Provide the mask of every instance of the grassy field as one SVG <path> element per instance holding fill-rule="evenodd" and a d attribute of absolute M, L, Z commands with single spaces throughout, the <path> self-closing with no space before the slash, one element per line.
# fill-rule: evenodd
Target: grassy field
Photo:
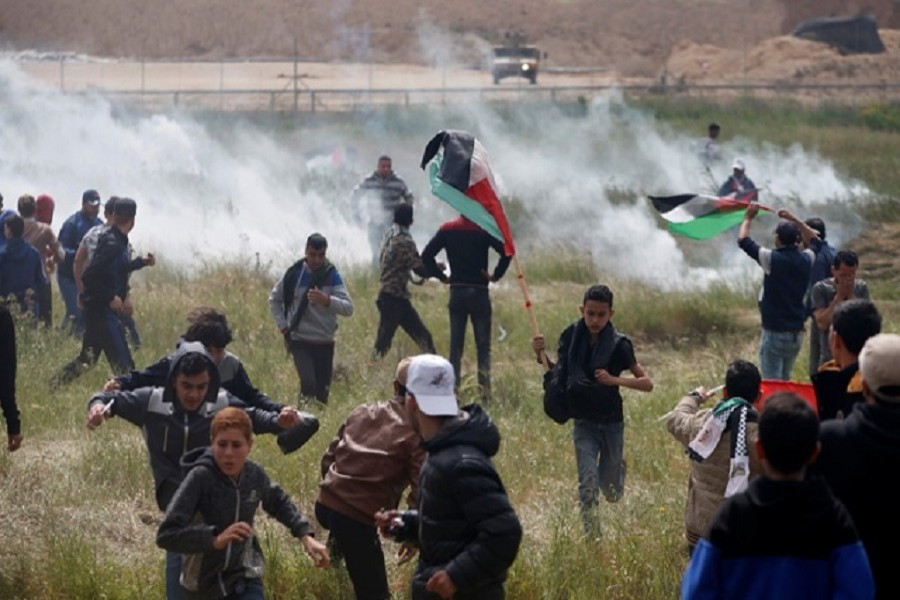
<path fill-rule="evenodd" d="M 627 280 L 607 281 L 616 293 L 614 324 L 634 340 L 637 357 L 657 385 L 650 395 L 625 391 L 625 452 L 629 467 L 624 499 L 601 507 L 604 535 L 600 541 L 582 538 L 570 425 L 557 426 L 541 410 L 541 369 L 530 350 L 531 328 L 512 274 L 494 287 L 493 402 L 488 408 L 504 437 L 496 463 L 526 532 L 506 588 L 510 599 L 675 598 L 686 561 L 682 516 L 689 460 L 658 420 L 689 388 L 720 383 L 729 360 L 756 357 L 758 320 L 753 286 L 718 286 L 704 292 L 665 292 Z M 160 516 L 152 496 L 152 480 L 139 430 L 115 418 L 93 433 L 83 426 L 87 400 L 110 375 L 104 362 L 63 391 L 50 392 L 48 378 L 79 351 L 79 342 L 56 332 L 37 331 L 19 324 L 19 406 L 23 416 L 25 443 L 16 454 L 0 453 L 0 598 L 154 599 L 163 597 L 163 553 L 153 543 Z M 236 337 L 229 349 L 242 358 L 254 382 L 277 401 L 295 402 L 299 383 L 266 309 L 266 296 L 278 274 L 238 264 L 208 264 L 189 274 L 160 267 L 136 277 L 134 295 L 145 345 L 134 355 L 137 365 L 146 365 L 172 350 L 190 307 L 211 305 L 227 313 Z M 384 362 L 368 361 L 378 317 L 374 304 L 378 284 L 374 272 L 343 269 L 357 312 L 341 322 L 330 405 L 316 410 L 322 429 L 303 449 L 282 457 L 271 436 L 260 436 L 252 454 L 310 515 L 317 492 L 319 459 L 344 416 L 359 403 L 387 399 L 396 360 L 416 350 L 401 331 Z M 755 124 L 760 137 L 818 139 L 823 153 L 885 195 L 900 197 L 900 134 L 875 130 L 861 122 L 781 120 L 775 110 L 770 126 L 758 107 L 737 114 Z M 550 341 L 575 317 L 584 288 L 602 279 L 599 270 L 563 250 L 521 257 L 541 328 Z M 266 589 L 269 598 L 351 598 L 351 587 L 343 569 L 315 570 L 295 541 L 275 522 L 262 517 L 258 527 L 267 557 Z M 440 354 L 448 352 L 447 290 L 433 282 L 413 289 L 415 303 L 433 334 Z M 876 284 L 874 293 L 889 331 L 899 331 L 900 303 L 893 283 Z M 690 107 L 670 107 L 661 116 L 679 127 L 701 130 L 710 114 Z M 413 567 L 395 565 L 393 544 L 386 543 L 392 588 L 403 598 Z M 474 344 L 469 333 L 463 366 L 462 401 L 474 401 Z M 884 200 L 879 208 L 882 221 L 897 221 L 897 200 Z M 805 350 L 796 363 L 795 379 L 805 379 Z M 869 155 L 882 162 L 879 169 L 867 172 Z"/>

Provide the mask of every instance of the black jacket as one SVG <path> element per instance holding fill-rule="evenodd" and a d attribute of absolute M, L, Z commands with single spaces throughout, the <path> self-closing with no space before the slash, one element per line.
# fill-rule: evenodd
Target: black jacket
<path fill-rule="evenodd" d="M 169 374 L 164 387 L 146 387 L 131 391 L 102 392 L 92 396 L 88 406 L 98 403 L 108 404 L 111 400 L 110 413 L 142 428 L 145 438 L 154 479 L 157 504 L 164 511 L 184 477 L 180 463 L 181 458 L 190 450 L 209 446 L 211 422 L 216 413 L 227 406 L 234 406 L 244 409 L 251 418 L 255 433 L 280 433 L 277 423 L 278 413 L 249 408 L 241 401 L 220 389 L 218 371 L 202 344 L 198 342 L 183 343 L 171 363 Z M 206 397 L 198 410 L 194 412 L 185 411 L 179 403 L 174 386 L 176 365 L 189 353 L 200 353 L 208 360 L 211 379 Z"/>
<path fill-rule="evenodd" d="M 444 223 L 423 250 L 421 255 L 422 261 L 430 276 L 451 284 L 473 285 L 487 287 L 489 282 L 485 274 L 488 267 L 488 252 L 491 247 L 501 256 L 491 276 L 495 282 L 504 275 L 512 259 L 512 256 L 505 256 L 503 243 L 490 235 L 473 222 L 463 217 Z M 449 279 L 437 266 L 435 257 L 442 249 L 445 250 L 451 273 Z"/>
<path fill-rule="evenodd" d="M 87 308 L 104 308 L 117 296 L 124 301 L 129 291 L 129 276 L 132 271 L 142 269 L 144 265 L 141 256 L 129 261 L 128 237 L 114 225 L 102 233 L 98 241 L 98 245 L 94 255 L 83 274 L 84 291 L 82 295 L 82 300 Z"/>
<path fill-rule="evenodd" d="M 220 379 L 220 386 L 234 396 L 251 406 L 273 412 L 280 412 L 285 406 L 275 402 L 253 385 L 239 357 L 226 351 L 222 359 L 217 365 Z M 176 352 L 160 359 L 155 363 L 140 371 L 133 371 L 115 378 L 119 385 L 119 389 L 125 391 L 132 390 L 143 387 L 156 387 L 165 385 Z M 185 341 L 181 338 L 176 345 L 176 350 Z"/>
<path fill-rule="evenodd" d="M 311 526 L 281 487 L 271 482 L 261 466 L 249 460 L 245 463 L 237 482 L 222 472 L 216 464 L 210 448 L 194 450 L 183 458 L 182 465 L 189 472 L 168 507 L 165 518 L 157 533 L 157 544 L 163 549 L 184 554 L 181 581 L 191 599 L 223 598 L 234 591 L 235 584 L 242 579 L 261 579 L 263 575 L 263 560 L 262 551 L 256 534 L 247 540 L 231 542 L 225 549 L 217 550 L 213 547 L 214 538 L 232 524 L 241 521 L 253 526 L 256 510 L 261 505 L 263 510 L 288 528 L 293 536 L 298 538 L 312 534 Z"/>
<path fill-rule="evenodd" d="M 490 459 L 499 450 L 500 434 L 490 418 L 477 404 L 462 409 L 469 416 L 446 424 L 438 435 L 422 444 L 428 455 L 420 473 L 418 504 L 418 524 L 420 557 L 413 579 L 413 599 L 438 598 L 424 587 L 434 572 L 445 569 L 459 591 L 456 598 L 502 599 L 507 571 L 516 557 L 522 534 L 521 526 L 507 496 L 506 491 Z"/>
<path fill-rule="evenodd" d="M 821 452 L 819 459 L 813 464 L 814 470 L 823 475 L 837 498 L 843 502 L 853 519 L 860 537 L 866 549 L 875 579 L 877 598 L 900 598 L 900 573 L 896 566 L 896 546 L 900 533 L 897 503 L 900 491 L 897 475 L 900 470 L 900 406 L 877 404 L 857 404 L 846 419 L 823 422 L 820 430 Z"/>

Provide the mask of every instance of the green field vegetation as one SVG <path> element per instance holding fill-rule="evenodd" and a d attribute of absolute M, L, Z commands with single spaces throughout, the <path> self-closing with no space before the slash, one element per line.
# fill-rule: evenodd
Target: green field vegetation
<path fill-rule="evenodd" d="M 557 426 L 541 410 L 541 369 L 530 350 L 531 329 L 513 273 L 494 287 L 493 401 L 488 408 L 504 437 L 496 463 L 525 529 L 524 541 L 506 587 L 510 599 L 675 598 L 686 561 L 682 516 L 689 459 L 658 420 L 690 388 L 720 384 L 727 363 L 734 358 L 756 359 L 758 328 L 754 285 L 719 285 L 705 291 L 664 291 L 626 279 L 610 280 L 578 254 L 557 247 L 521 257 L 539 323 L 551 344 L 576 313 L 584 288 L 601 280 L 616 291 L 614 324 L 633 339 L 638 359 L 657 385 L 650 395 L 625 391 L 625 452 L 629 467 L 625 496 L 619 504 L 602 504 L 603 539 L 593 540 L 582 537 L 577 505 L 577 480 L 569 425 Z M 163 553 L 153 543 L 160 517 L 152 495 L 152 480 L 139 430 L 115 418 L 93 433 L 83 427 L 87 400 L 110 376 L 105 360 L 64 391 L 50 392 L 48 378 L 79 351 L 80 343 L 55 331 L 37 331 L 20 322 L 18 398 L 26 437 L 21 451 L 0 454 L 0 598 L 59 599 L 155 599 L 163 597 Z M 212 305 L 228 314 L 236 337 L 229 349 L 242 358 L 254 382 L 277 401 L 296 402 L 298 378 L 268 315 L 266 296 L 278 273 L 237 261 L 226 264 L 207 263 L 187 273 L 160 266 L 135 276 L 134 295 L 144 345 L 134 356 L 140 367 L 171 351 L 192 306 Z M 375 273 L 343 268 L 357 312 L 341 322 L 330 405 L 312 409 L 321 421 L 321 431 L 297 453 L 282 457 L 271 436 L 260 436 L 252 454 L 310 515 L 316 495 L 320 457 L 346 414 L 359 403 L 387 399 L 396 360 L 417 350 L 400 331 L 386 360 L 374 364 L 368 360 L 377 324 Z M 798 109 L 789 114 L 752 104 L 745 107 L 652 106 L 659 118 L 685 130 L 702 131 L 709 119 L 740 121 L 739 133 L 785 145 L 797 141 L 817 147 L 841 168 L 887 196 L 900 197 L 900 135 L 825 111 L 816 118 Z M 267 557 L 266 591 L 269 599 L 353 597 L 343 569 L 316 570 L 279 524 L 261 516 L 257 529 Z M 442 354 L 449 350 L 446 290 L 436 282 L 413 288 L 414 299 Z M 889 331 L 899 331 L 900 301 L 884 283 L 873 291 Z M 386 543 L 391 582 L 398 598 L 404 597 L 413 566 L 396 567 L 393 544 Z M 462 402 L 474 401 L 474 344 L 469 333 L 463 367 Z M 880 200 L 879 221 L 897 221 L 897 201 Z M 805 379 L 805 350 L 795 365 L 795 379 Z M 878 169 L 867 169 L 868 160 L 881 161 Z"/>

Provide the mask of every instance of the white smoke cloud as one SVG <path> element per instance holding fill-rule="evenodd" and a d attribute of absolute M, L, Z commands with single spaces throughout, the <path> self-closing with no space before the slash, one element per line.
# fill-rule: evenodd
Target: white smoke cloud
<path fill-rule="evenodd" d="M 712 281 L 745 281 L 753 263 L 739 255 L 730 232 L 708 245 L 712 256 L 701 265 L 692 264 L 670 233 L 659 227 L 645 196 L 709 191 L 727 177 L 733 155 L 746 160 L 748 173 L 765 191 L 761 200 L 780 206 L 785 204 L 804 217 L 803 207 L 828 202 L 830 240 L 846 239 L 859 224 L 851 209 L 853 200 L 868 193 L 863 183 L 842 178 L 828 160 L 797 145 L 784 149 L 737 139 L 721 148 L 726 159 L 715 167 L 711 178 L 691 151 L 694 140 L 631 106 L 616 92 L 590 100 L 584 116 L 569 116 L 556 107 L 528 105 L 494 107 L 474 104 L 370 115 L 364 125 L 320 125 L 285 136 L 271 128 L 222 119 L 203 124 L 185 113 L 145 116 L 124 114 L 101 95 L 64 95 L 29 79 L 10 62 L 0 62 L 0 148 L 0 188 L 9 200 L 23 193 L 50 193 L 57 201 L 56 225 L 80 207 L 80 193 L 87 188 L 97 188 L 105 199 L 111 194 L 134 197 L 138 203 L 138 222 L 131 239 L 140 252 L 153 251 L 166 260 L 188 267 L 200 260 L 260 256 L 262 261 L 284 267 L 300 253 L 307 235 L 318 230 L 329 238 L 329 254 L 342 264 L 364 264 L 370 259 L 365 229 L 353 220 L 348 198 L 353 183 L 372 168 L 379 153 L 393 154 L 395 168 L 419 197 L 414 231 L 421 246 L 450 211 L 429 195 L 418 161 L 425 143 L 439 129 L 469 129 L 486 146 L 502 190 L 520 202 L 532 217 L 527 231 L 516 239 L 527 265 L 527 253 L 562 244 L 590 251 L 602 273 L 639 279 L 665 287 L 706 284 Z M 312 182 L 305 173 L 309 149 L 354 148 L 359 153 L 350 182 Z M 754 225 L 755 238 L 769 244 L 775 218 Z"/>

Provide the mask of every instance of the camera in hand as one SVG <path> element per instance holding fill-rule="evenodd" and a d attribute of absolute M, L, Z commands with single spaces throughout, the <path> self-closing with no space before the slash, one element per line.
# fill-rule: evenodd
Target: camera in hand
<path fill-rule="evenodd" d="M 413 538 L 415 533 L 413 527 L 411 516 L 408 510 L 395 517 L 391 520 L 390 524 L 387 528 L 388 535 L 396 542 L 404 542 Z"/>

